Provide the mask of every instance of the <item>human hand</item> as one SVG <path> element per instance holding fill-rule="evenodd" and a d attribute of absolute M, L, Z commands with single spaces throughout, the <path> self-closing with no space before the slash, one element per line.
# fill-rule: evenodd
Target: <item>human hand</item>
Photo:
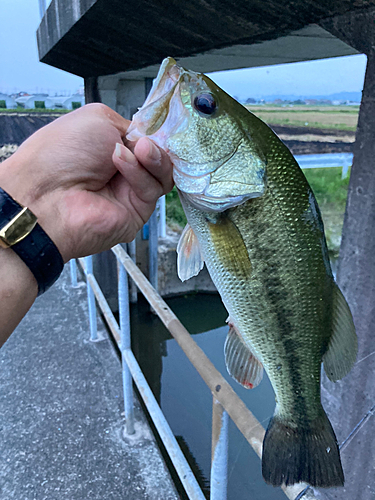
<path fill-rule="evenodd" d="M 0 165 L 0 186 L 17 201 L 34 212 L 40 224 L 57 246 L 65 262 L 74 257 L 78 257 L 106 250 L 118 243 L 131 241 L 153 212 L 157 199 L 173 187 L 172 166 L 167 154 L 145 137 L 136 143 L 126 143 L 128 147 L 122 145 L 130 122 L 103 104 L 90 104 L 60 118 L 33 134 L 17 151 L 14 155 Z"/>

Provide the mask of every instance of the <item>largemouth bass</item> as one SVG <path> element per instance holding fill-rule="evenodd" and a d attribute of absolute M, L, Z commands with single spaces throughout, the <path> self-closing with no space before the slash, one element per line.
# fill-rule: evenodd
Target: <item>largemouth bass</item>
<path fill-rule="evenodd" d="M 355 361 L 357 349 L 357 340 L 350 310 L 332 275 L 320 212 L 312 190 L 291 153 L 270 128 L 222 90 L 206 76 L 180 67 L 169 57 L 163 63 L 146 102 L 134 117 L 127 136 L 132 141 L 147 135 L 167 151 L 174 165 L 174 178 L 188 222 L 178 246 L 178 274 L 183 281 L 198 273 L 205 263 L 229 314 L 229 332 L 225 347 L 226 364 L 230 374 L 246 388 L 254 387 L 260 382 L 264 365 L 275 392 L 276 407 L 263 442 L 262 473 L 266 482 L 276 486 L 304 481 L 314 486 L 328 487 L 344 485 L 344 477 L 335 434 L 322 406 L 320 392 L 321 362 L 330 380 L 337 381 L 348 373 Z"/>

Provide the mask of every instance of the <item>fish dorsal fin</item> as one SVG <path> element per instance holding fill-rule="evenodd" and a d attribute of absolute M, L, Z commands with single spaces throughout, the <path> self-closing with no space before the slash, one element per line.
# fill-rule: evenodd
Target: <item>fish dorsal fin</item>
<path fill-rule="evenodd" d="M 230 319 L 228 317 L 229 329 L 224 348 L 226 365 L 228 372 L 239 384 L 248 389 L 255 388 L 261 382 L 263 375 L 263 366 L 250 350 L 245 344 L 239 334 L 237 329 Z"/>
<path fill-rule="evenodd" d="M 334 382 L 341 379 L 348 374 L 355 362 L 358 348 L 358 343 L 352 316 L 348 304 L 339 288 L 335 283 L 334 287 L 333 300 L 332 331 L 332 335 L 329 343 L 328 348 L 323 357 L 324 369 L 329 379 Z"/>
<path fill-rule="evenodd" d="M 177 261 L 177 267 L 178 275 L 181 281 L 185 281 L 198 274 L 203 267 L 204 263 L 201 253 L 198 240 L 195 234 L 189 224 L 187 224 L 182 233 L 177 248 L 177 252 L 178 256 Z"/>

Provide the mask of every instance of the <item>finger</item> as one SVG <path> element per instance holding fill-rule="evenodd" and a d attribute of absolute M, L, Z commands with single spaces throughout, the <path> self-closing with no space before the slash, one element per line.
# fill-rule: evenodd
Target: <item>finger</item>
<path fill-rule="evenodd" d="M 149 203 L 154 203 L 163 193 L 163 188 L 161 183 L 145 168 L 140 163 L 132 152 L 122 144 L 116 144 L 116 148 L 112 158 L 114 164 L 125 179 L 138 198 L 144 202 Z"/>
<path fill-rule="evenodd" d="M 109 119 L 117 130 L 120 132 L 121 138 L 125 138 L 128 128 L 131 122 L 123 117 L 115 111 L 109 107 L 101 103 L 92 103 L 78 109 L 85 109 L 91 112 L 96 113 L 99 115 L 105 115 L 106 119 Z"/>
<path fill-rule="evenodd" d="M 115 127 L 120 133 L 122 139 L 124 139 L 126 135 L 129 126 L 131 122 L 128 120 L 124 118 L 119 114 L 110 108 L 106 106 L 105 107 L 102 111 L 103 111 L 107 116 Z"/>
<path fill-rule="evenodd" d="M 146 137 L 142 137 L 137 143 L 134 150 L 134 155 L 143 166 L 151 175 L 157 179 L 162 186 L 163 194 L 164 194 L 170 191 L 174 185 L 173 180 L 173 166 L 166 152 L 157 146 L 156 144 Z"/>

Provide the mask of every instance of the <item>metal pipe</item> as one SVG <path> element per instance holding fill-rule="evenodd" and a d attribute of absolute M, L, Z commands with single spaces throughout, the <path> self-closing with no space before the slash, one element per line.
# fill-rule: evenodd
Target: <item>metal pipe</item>
<path fill-rule="evenodd" d="M 138 299 L 138 291 L 136 286 L 133 280 L 130 280 L 130 303 L 136 303 Z M 131 258 L 136 265 L 136 239 L 135 239 L 129 243 L 128 244 L 128 252 Z"/>
<path fill-rule="evenodd" d="M 177 442 L 162 412 L 132 352 L 126 349 L 124 352 L 124 357 L 139 391 L 149 411 L 156 428 L 167 450 L 169 456 L 176 470 L 190 500 L 206 500 L 198 483 Z"/>
<path fill-rule="evenodd" d="M 131 350 L 130 325 L 129 302 L 128 280 L 126 271 L 120 262 L 120 267 L 118 283 L 119 303 L 119 314 L 120 320 L 121 342 L 122 366 L 125 416 L 126 424 L 126 430 L 127 434 L 134 434 L 134 409 L 133 394 L 132 379 L 125 357 L 125 350 Z"/>
<path fill-rule="evenodd" d="M 90 341 L 98 341 L 97 328 L 97 324 L 96 309 L 95 298 L 93 289 L 88 279 L 87 288 L 88 306 L 89 312 L 90 334 Z M 86 269 L 87 276 L 89 275 L 93 275 L 93 263 L 92 256 L 87 256 L 89 257 L 85 257 Z"/>
<path fill-rule="evenodd" d="M 259 457 L 262 455 L 262 447 L 265 431 L 262 426 L 234 391 L 191 337 L 189 333 L 142 273 L 135 265 L 119 244 L 112 249 L 136 284 L 162 321 L 183 350 L 190 361 L 201 376 L 216 398 L 222 405 Z M 283 492 L 292 500 L 307 486 L 303 483 L 291 486 L 282 486 Z"/>
<path fill-rule="evenodd" d="M 149 220 L 149 280 L 155 290 L 158 290 L 158 230 L 157 213 L 156 209 L 155 209 Z"/>
<path fill-rule="evenodd" d="M 78 286 L 77 281 L 77 268 L 75 259 L 71 259 L 70 261 L 70 265 L 71 283 L 72 287 L 76 287 Z"/>
<path fill-rule="evenodd" d="M 101 289 L 95 277 L 91 274 L 87 274 L 87 270 L 84 258 L 79 258 L 78 260 L 81 265 L 83 270 L 85 273 L 87 280 L 91 287 L 102 312 L 106 319 L 108 325 L 115 339 L 119 346 L 121 342 L 120 329 L 116 320 L 111 310 Z"/>
<path fill-rule="evenodd" d="M 228 414 L 213 395 L 212 433 L 212 451 L 211 464 L 210 487 L 210 500 L 227 500 L 228 467 L 228 440 L 229 418 Z"/>
<path fill-rule="evenodd" d="M 166 198 L 164 194 L 163 196 L 159 198 L 158 202 L 159 210 L 159 235 L 162 239 L 166 237 Z"/>

